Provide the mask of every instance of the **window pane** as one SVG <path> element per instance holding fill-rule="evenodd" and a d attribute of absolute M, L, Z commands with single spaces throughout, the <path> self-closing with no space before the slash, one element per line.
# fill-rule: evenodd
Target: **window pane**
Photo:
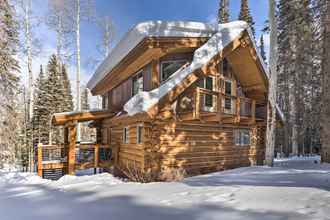
<path fill-rule="evenodd" d="M 129 141 L 128 132 L 128 128 L 124 128 L 123 134 L 124 132 L 123 136 L 123 140 L 126 145 Z"/>
<path fill-rule="evenodd" d="M 142 72 L 137 75 L 138 76 L 133 77 L 132 88 L 132 94 L 133 96 L 140 92 L 141 91 L 143 91 L 143 76 Z"/>
<path fill-rule="evenodd" d="M 230 95 L 232 94 L 232 83 L 229 81 L 225 81 L 225 94 Z"/>
<path fill-rule="evenodd" d="M 204 79 L 206 80 L 205 84 L 205 88 L 209 90 L 213 91 L 213 78 L 212 77 L 208 77 Z"/>
<path fill-rule="evenodd" d="M 231 98 L 225 98 L 225 109 L 230 110 L 231 110 L 232 102 L 231 103 Z"/>
<path fill-rule="evenodd" d="M 173 61 L 171 62 L 166 62 L 162 63 L 161 68 L 162 68 L 161 71 L 161 80 L 163 81 L 167 80 L 170 76 L 183 66 L 186 62 L 187 61 Z"/>
<path fill-rule="evenodd" d="M 213 96 L 209 94 L 205 94 L 205 106 L 208 107 L 213 107 Z"/>
<path fill-rule="evenodd" d="M 142 126 L 137 126 L 137 142 L 138 144 L 142 143 Z"/>
<path fill-rule="evenodd" d="M 250 145 L 250 132 L 247 130 L 243 130 L 245 131 L 242 131 L 243 140 L 243 144 L 246 145 Z"/>

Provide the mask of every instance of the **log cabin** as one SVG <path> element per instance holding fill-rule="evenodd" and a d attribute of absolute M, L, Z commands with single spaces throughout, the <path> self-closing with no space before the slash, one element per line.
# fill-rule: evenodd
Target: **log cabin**
<path fill-rule="evenodd" d="M 273 106 L 268 105 L 268 71 L 259 53 L 247 23 L 240 21 L 215 26 L 203 23 L 178 21 L 174 22 L 156 21 L 148 21 L 136 25 L 125 35 L 98 68 L 87 84 L 93 95 L 102 96 L 102 111 L 54 114 L 53 125 L 64 125 L 65 129 L 68 158 L 66 169 L 69 174 L 73 174 L 77 167 L 75 156 L 76 141 L 75 136 L 77 122 L 90 120 L 97 129 L 97 146 L 106 146 L 111 152 L 111 163 L 104 166 L 112 166 L 115 172 L 133 178 L 135 172 L 142 176 L 151 176 L 155 179 L 159 179 L 163 173 L 173 170 L 182 170 L 189 176 L 239 167 L 263 164 L 265 154 L 266 111 Z"/>

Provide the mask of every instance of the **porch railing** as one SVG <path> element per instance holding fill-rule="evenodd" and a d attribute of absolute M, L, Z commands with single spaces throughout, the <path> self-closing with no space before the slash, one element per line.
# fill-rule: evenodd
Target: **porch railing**
<path fill-rule="evenodd" d="M 38 144 L 38 175 L 42 177 L 45 170 L 49 170 L 62 169 L 64 174 L 68 173 L 67 167 L 69 162 L 74 164 L 74 170 L 86 169 L 91 168 L 107 168 L 111 166 L 112 162 L 112 148 L 108 145 L 99 144 L 91 143 L 79 143 L 81 144 L 76 144 L 75 149 L 74 161 L 68 161 L 68 149 L 69 145 L 46 145 Z"/>
<path fill-rule="evenodd" d="M 227 95 L 222 93 L 208 90 L 202 88 L 196 87 L 195 91 L 194 100 L 194 108 L 193 112 L 194 118 L 198 118 L 204 113 L 215 113 L 220 114 L 224 116 L 235 117 L 239 120 L 242 118 L 251 118 L 253 121 L 255 117 L 255 112 L 256 104 L 255 100 L 243 97 L 239 97 Z"/>

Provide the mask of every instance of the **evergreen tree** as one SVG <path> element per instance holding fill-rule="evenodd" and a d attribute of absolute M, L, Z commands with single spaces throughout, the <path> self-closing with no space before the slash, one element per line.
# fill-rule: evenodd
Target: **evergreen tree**
<path fill-rule="evenodd" d="M 218 17 L 218 22 L 219 24 L 224 23 L 228 23 L 230 19 L 229 6 L 229 0 L 220 0 L 219 4 Z"/>
<path fill-rule="evenodd" d="M 263 33 L 260 38 L 260 43 L 259 50 L 260 48 L 260 53 L 264 61 L 266 62 L 267 58 L 266 59 L 266 54 L 264 44 L 264 40 Z"/>
<path fill-rule="evenodd" d="M 48 92 L 46 87 L 47 83 L 47 80 L 45 75 L 43 71 L 42 65 L 40 65 L 40 72 L 35 84 L 36 92 L 35 90 L 35 95 L 34 112 L 32 121 L 33 125 L 34 139 L 34 145 L 38 143 L 42 143 L 46 144 L 48 143 L 49 127 L 49 114 L 50 114 L 48 106 L 50 105 L 49 101 Z"/>
<path fill-rule="evenodd" d="M 241 20 L 245 21 L 249 24 L 253 34 L 255 37 L 255 31 L 253 18 L 250 12 L 248 1 L 249 0 L 241 0 L 241 4 L 239 16 L 239 20 Z"/>
<path fill-rule="evenodd" d="M 82 103 L 81 101 L 81 110 L 88 110 L 90 109 L 89 104 L 89 92 L 87 88 L 85 86 L 82 90 L 81 99 Z"/>
<path fill-rule="evenodd" d="M 320 81 L 317 64 L 317 56 L 318 50 L 315 43 L 318 41 L 316 35 L 317 31 L 313 27 L 315 23 L 313 17 L 312 5 L 310 0 L 294 1 L 296 0 L 281 0 L 279 4 L 279 57 L 278 68 L 279 72 L 278 81 L 279 100 L 282 104 L 282 108 L 286 116 L 286 121 L 283 132 L 284 140 L 284 147 L 287 154 L 291 151 L 294 154 L 303 154 L 307 152 L 311 152 L 311 142 L 315 143 L 318 142 L 315 137 L 319 136 L 317 130 L 320 115 L 319 111 L 318 102 L 320 90 L 319 81 Z M 312 131 L 313 137 L 310 136 Z"/>
<path fill-rule="evenodd" d="M 73 111 L 74 106 L 73 105 L 73 98 L 71 90 L 71 84 L 69 79 L 68 76 L 67 70 L 65 65 L 62 65 L 61 72 L 61 80 L 63 88 L 63 106 L 62 111 L 65 112 Z"/>
<path fill-rule="evenodd" d="M 16 58 L 18 45 L 18 26 L 15 17 L 14 9 L 10 6 L 7 0 L 2 0 L 0 3 L 0 76 L 0 127 L 0 167 L 2 162 L 14 162 L 15 158 L 15 147 L 16 147 L 19 134 L 19 128 L 17 118 L 18 114 L 17 109 L 18 102 L 17 101 L 19 76 L 18 78 L 19 66 Z"/>

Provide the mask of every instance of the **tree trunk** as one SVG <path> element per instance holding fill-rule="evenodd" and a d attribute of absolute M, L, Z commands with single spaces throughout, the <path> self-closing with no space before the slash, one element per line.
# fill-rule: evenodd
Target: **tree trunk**
<path fill-rule="evenodd" d="M 276 4 L 274 0 L 269 0 L 269 12 L 270 30 L 271 28 L 270 37 L 270 70 L 269 83 L 268 106 L 267 118 L 266 149 L 266 165 L 273 166 L 275 142 L 276 117 L 276 98 L 277 76 L 277 23 L 275 13 Z"/>
<path fill-rule="evenodd" d="M 77 60 L 77 64 L 76 86 L 76 93 L 77 91 L 76 98 L 77 99 L 76 102 L 77 106 L 76 107 L 77 111 L 79 111 L 81 110 L 81 106 L 80 87 L 80 0 L 75 0 L 77 1 L 76 10 L 76 48 L 77 52 L 76 56 Z M 80 123 L 78 123 L 77 128 L 77 140 L 79 143 L 80 139 Z"/>
<path fill-rule="evenodd" d="M 323 88 L 322 95 L 322 113 L 321 118 L 322 116 L 321 125 L 322 126 L 321 133 L 321 144 L 322 142 L 321 155 L 322 161 L 330 163 L 330 116 L 329 118 L 330 112 L 330 104 L 329 106 L 330 100 L 330 0 L 326 0 L 325 3 L 326 4 L 324 16 L 324 44 L 323 49 L 322 72 L 323 77 L 322 88 Z"/>

